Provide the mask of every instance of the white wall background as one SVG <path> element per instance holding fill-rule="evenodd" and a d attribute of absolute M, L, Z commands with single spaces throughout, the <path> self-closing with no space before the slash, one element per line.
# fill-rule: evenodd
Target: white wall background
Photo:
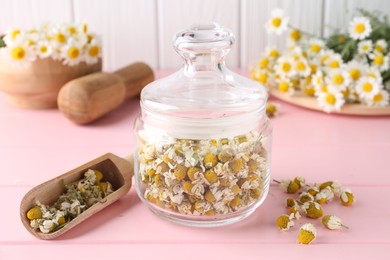
<path fill-rule="evenodd" d="M 232 68 L 236 67 L 247 68 L 258 59 L 261 52 L 269 45 L 284 46 L 285 37 L 268 35 L 264 29 L 264 25 L 272 10 L 278 7 L 283 9 L 290 18 L 291 23 L 297 27 L 318 35 L 328 35 L 334 27 L 345 28 L 351 18 L 355 13 L 357 8 L 363 8 L 369 10 L 379 10 L 390 15 L 390 0 L 384 0 L 0 0 L 0 33 L 10 28 L 18 27 L 27 29 L 47 21 L 56 22 L 87 22 L 91 30 L 103 36 L 104 70 L 111 71 L 136 61 L 143 61 L 157 69 L 175 69 L 181 67 L 181 60 L 172 47 L 172 38 L 175 32 L 188 27 L 192 24 L 207 21 L 215 21 L 233 30 L 236 35 L 237 41 L 227 60 L 227 65 Z"/>

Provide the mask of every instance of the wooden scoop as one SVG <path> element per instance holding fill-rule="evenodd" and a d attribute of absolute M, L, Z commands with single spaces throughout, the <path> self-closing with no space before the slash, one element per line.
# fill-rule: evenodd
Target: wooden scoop
<path fill-rule="evenodd" d="M 58 95 L 57 102 L 59 110 L 69 119 L 73 122 L 79 124 L 87 124 L 101 117 L 118 107 L 125 100 L 139 95 L 143 87 L 154 80 L 154 75 L 152 69 L 144 63 L 138 62 L 125 67 L 111 74 L 101 72 L 90 74 L 86 76 L 78 78 L 67 83 L 62 87 Z"/>
<path fill-rule="evenodd" d="M 131 155 L 124 159 L 110 153 L 106 154 L 76 168 L 70 171 L 35 187 L 28 192 L 23 198 L 20 205 L 20 216 L 23 224 L 29 232 L 38 238 L 48 240 L 58 237 L 117 200 L 128 192 L 131 187 L 132 177 L 134 173 L 133 168 L 133 156 Z M 27 217 L 27 212 L 39 202 L 46 205 L 51 205 L 55 203 L 60 195 L 67 192 L 63 184 L 70 184 L 83 178 L 85 172 L 89 169 L 98 170 L 103 173 L 103 181 L 108 181 L 113 185 L 114 192 L 105 197 L 104 202 L 99 202 L 93 205 L 74 219 L 67 223 L 60 229 L 54 232 L 46 234 L 37 230 L 33 230 L 30 225 L 30 221 Z"/>

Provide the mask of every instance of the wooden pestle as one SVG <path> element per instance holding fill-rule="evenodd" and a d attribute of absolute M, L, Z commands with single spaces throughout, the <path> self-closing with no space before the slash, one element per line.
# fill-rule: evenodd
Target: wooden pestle
<path fill-rule="evenodd" d="M 76 124 L 87 124 L 99 118 L 118 107 L 125 100 L 139 95 L 143 87 L 154 80 L 154 75 L 152 70 L 146 63 L 138 62 L 127 66 L 113 73 L 106 73 L 102 72 L 90 74 L 71 81 L 65 84 L 61 89 L 58 95 L 57 102 L 59 110 L 69 119 Z"/>

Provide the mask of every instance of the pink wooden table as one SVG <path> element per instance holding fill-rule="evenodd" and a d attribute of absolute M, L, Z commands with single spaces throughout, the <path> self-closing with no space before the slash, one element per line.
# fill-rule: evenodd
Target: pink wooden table
<path fill-rule="evenodd" d="M 292 178 L 297 175 L 305 176 L 309 182 L 320 182 L 334 179 L 353 190 L 358 201 L 349 209 L 334 202 L 325 206 L 325 214 L 337 214 L 349 226 L 350 230 L 330 231 L 322 227 L 319 221 L 308 221 L 303 217 L 290 232 L 280 232 L 274 224 L 277 216 L 286 212 L 283 203 L 286 197 L 273 183 L 265 203 L 250 217 L 239 223 L 219 228 L 202 229 L 180 226 L 162 220 L 152 214 L 139 200 L 133 186 L 127 195 L 98 214 L 54 241 L 41 241 L 29 234 L 22 225 L 19 216 L 19 203 L 24 194 L 35 185 L 52 178 L 98 156 L 108 152 L 124 156 L 133 151 L 134 143 L 131 137 L 133 120 L 139 112 L 139 99 L 134 99 L 124 104 L 116 111 L 88 126 L 77 126 L 69 121 L 57 110 L 23 110 L 13 108 L 6 104 L 4 95 L 0 93 L 0 153 L 1 163 L 0 194 L 0 222 L 2 227 L 0 234 L 0 259 L 68 259 L 167 259 L 260 259 L 264 257 L 276 259 L 389 259 L 390 249 L 390 208 L 388 204 L 390 197 L 390 117 L 358 117 L 330 115 L 303 109 L 282 103 L 281 116 L 272 119 L 274 129 L 273 140 L 272 179 Z M 297 244 L 296 239 L 299 226 L 306 222 L 316 223 L 318 236 L 314 243 L 308 246 Z"/>

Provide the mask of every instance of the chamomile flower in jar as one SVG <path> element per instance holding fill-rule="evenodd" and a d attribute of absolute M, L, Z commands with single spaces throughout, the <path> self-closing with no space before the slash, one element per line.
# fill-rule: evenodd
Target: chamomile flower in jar
<path fill-rule="evenodd" d="M 231 31 L 216 24 L 198 25 L 177 34 L 174 43 L 175 48 L 185 61 L 182 69 L 173 75 L 154 82 L 145 87 L 141 94 L 141 114 L 135 122 L 134 131 L 137 141 L 135 170 L 136 190 L 142 201 L 157 215 L 163 218 L 180 224 L 196 226 L 218 226 L 236 222 L 250 215 L 264 200 L 269 190 L 271 146 L 271 128 L 266 113 L 267 92 L 264 87 L 255 81 L 249 80 L 233 73 L 226 69 L 224 59 L 234 41 L 234 37 Z M 263 65 L 267 67 L 272 59 L 266 57 Z"/>

